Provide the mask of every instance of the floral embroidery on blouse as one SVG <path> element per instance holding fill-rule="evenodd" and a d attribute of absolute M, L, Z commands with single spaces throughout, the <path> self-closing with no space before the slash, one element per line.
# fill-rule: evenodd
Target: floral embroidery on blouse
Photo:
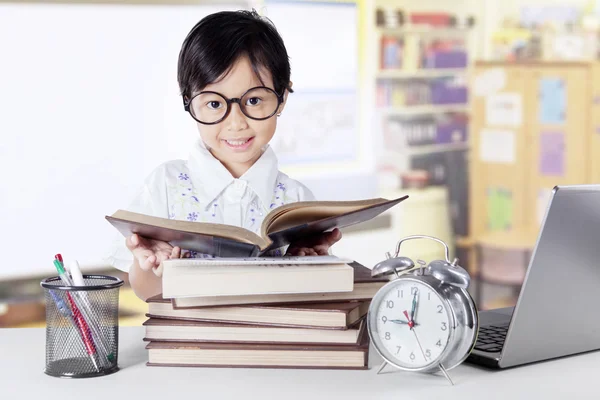
<path fill-rule="evenodd" d="M 179 171 L 176 175 L 177 179 L 167 184 L 167 192 L 169 208 L 168 218 L 198 222 L 209 222 L 221 219 L 221 211 L 218 203 L 214 202 L 203 208 L 198 197 L 198 193 L 188 173 Z M 258 233 L 260 229 L 263 217 L 267 211 L 291 202 L 299 200 L 288 195 L 286 185 L 281 182 L 277 182 L 268 209 L 266 209 L 255 199 L 248 206 L 246 213 L 246 225 L 248 229 Z M 182 249 L 182 257 L 187 258 L 213 258 L 213 255 L 205 254 L 200 252 Z M 282 256 L 286 253 L 287 246 L 285 246 L 265 253 L 268 256 Z"/>
<path fill-rule="evenodd" d="M 270 210 L 275 208 L 291 202 L 296 201 L 294 199 L 290 199 L 287 193 L 286 188 L 284 184 L 279 181 L 276 186 L 271 204 L 269 206 Z"/>
<path fill-rule="evenodd" d="M 187 219 L 189 221 L 197 221 L 198 215 L 198 213 L 197 212 L 193 212 L 188 214 Z"/>
<path fill-rule="evenodd" d="M 200 201 L 198 197 L 198 193 L 191 180 L 188 173 L 184 172 L 177 173 L 178 180 L 171 182 L 167 185 L 168 192 L 169 218 L 183 220 L 198 222 L 209 222 L 218 216 L 216 203 L 207 209 L 203 211 Z"/>

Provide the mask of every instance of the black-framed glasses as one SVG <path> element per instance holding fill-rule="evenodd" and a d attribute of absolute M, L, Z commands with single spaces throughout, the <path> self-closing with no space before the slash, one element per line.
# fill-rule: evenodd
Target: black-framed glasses
<path fill-rule="evenodd" d="M 184 109 L 199 123 L 208 125 L 212 124 L 216 124 L 224 120 L 231 110 L 232 103 L 237 103 L 244 115 L 251 119 L 258 120 L 265 120 L 275 115 L 279 107 L 283 101 L 283 95 L 279 95 L 273 90 L 267 87 L 261 86 L 252 88 L 247 91 L 239 98 L 233 98 L 229 99 L 219 93 L 211 91 L 203 91 L 195 95 L 189 100 L 184 99 Z"/>

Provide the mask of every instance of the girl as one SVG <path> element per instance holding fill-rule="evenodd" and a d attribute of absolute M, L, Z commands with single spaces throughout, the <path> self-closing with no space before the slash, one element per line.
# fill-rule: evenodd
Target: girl
<path fill-rule="evenodd" d="M 273 25 L 254 11 L 221 12 L 207 16 L 194 27 L 183 42 L 178 61 L 178 80 L 185 110 L 196 121 L 200 138 L 191 150 L 188 159 L 166 162 L 153 170 L 128 210 L 166 218 L 236 225 L 258 232 L 263 218 L 270 209 L 287 203 L 315 199 L 308 188 L 279 171 L 276 157 L 269 144 L 275 132 L 278 117 L 283 113 L 288 94 L 292 92 L 288 55 L 282 39 Z M 163 260 L 170 258 L 204 256 L 193 252 L 183 251 L 166 243 L 134 235 L 126 240 L 127 250 L 121 255 L 118 249 L 109 260 L 115 267 L 129 271 L 130 284 L 137 296 L 144 300 L 161 292 L 161 271 L 157 268 Z M 325 255 L 329 248 L 342 237 L 338 229 L 309 241 L 291 244 L 287 250 L 288 255 Z M 279 249 L 272 255 L 282 255 L 285 249 Z"/>

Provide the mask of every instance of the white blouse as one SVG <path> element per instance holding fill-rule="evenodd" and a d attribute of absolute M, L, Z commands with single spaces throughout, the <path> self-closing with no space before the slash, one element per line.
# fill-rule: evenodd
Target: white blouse
<path fill-rule="evenodd" d="M 259 234 L 261 224 L 265 216 L 271 209 L 285 204 L 299 201 L 314 200 L 314 195 L 307 187 L 278 170 L 278 161 L 274 152 L 269 145 L 258 160 L 247 172 L 237 179 L 204 147 L 200 139 L 193 147 L 187 160 L 175 160 L 164 163 L 156 168 L 147 178 L 130 205 L 124 209 L 134 212 L 171 219 L 228 224 L 245 228 Z M 128 272 L 134 258 L 125 245 L 125 238 L 119 236 L 114 245 L 111 254 L 104 260 L 115 268 Z M 191 251 L 187 256 L 194 257 L 203 257 L 204 255 Z"/>

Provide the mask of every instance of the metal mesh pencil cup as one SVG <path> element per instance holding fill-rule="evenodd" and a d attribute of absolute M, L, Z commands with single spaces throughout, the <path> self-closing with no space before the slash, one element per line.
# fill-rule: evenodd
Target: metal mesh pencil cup
<path fill-rule="evenodd" d="M 115 277 L 100 275 L 83 275 L 85 286 L 66 286 L 58 276 L 45 279 L 41 283 L 45 295 L 46 313 L 46 351 L 45 374 L 58 377 L 83 378 L 107 375 L 118 371 L 118 327 L 119 291 L 124 281 Z"/>

